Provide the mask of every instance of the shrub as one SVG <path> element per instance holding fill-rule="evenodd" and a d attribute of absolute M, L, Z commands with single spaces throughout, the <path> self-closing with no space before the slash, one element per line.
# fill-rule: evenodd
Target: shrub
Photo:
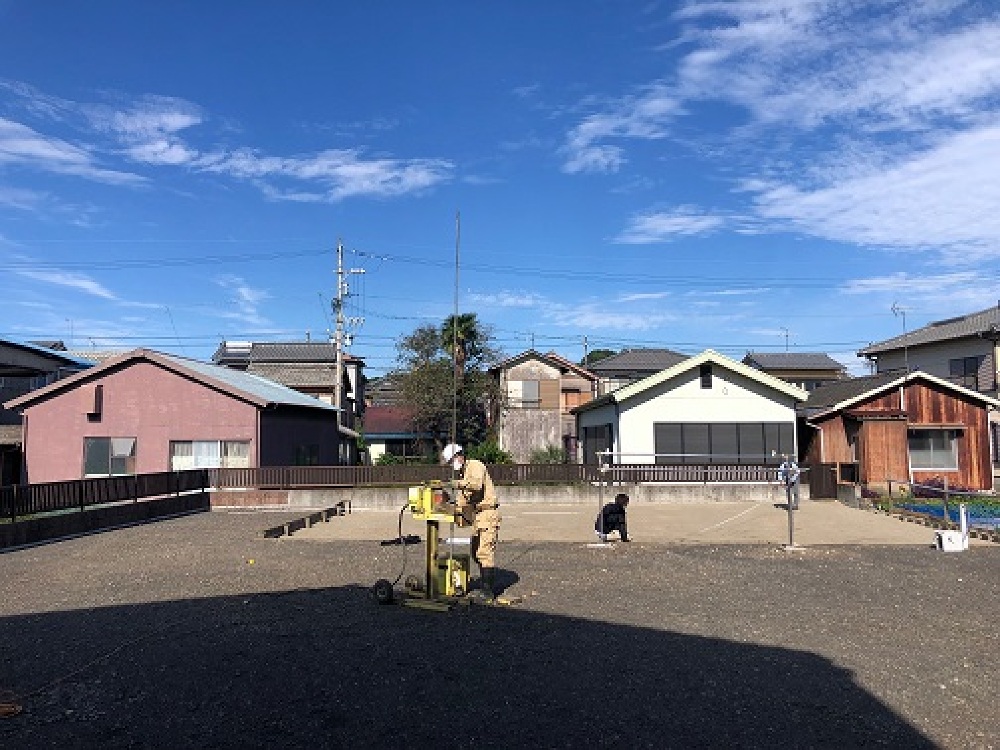
<path fill-rule="evenodd" d="M 511 454 L 501 449 L 492 441 L 488 441 L 478 445 L 472 446 L 465 450 L 467 457 L 479 460 L 487 464 L 513 464 L 513 458 Z"/>
<path fill-rule="evenodd" d="M 530 456 L 529 461 L 532 464 L 562 464 L 567 462 L 567 457 L 564 449 L 555 445 L 549 445 L 544 448 L 533 451 Z"/>

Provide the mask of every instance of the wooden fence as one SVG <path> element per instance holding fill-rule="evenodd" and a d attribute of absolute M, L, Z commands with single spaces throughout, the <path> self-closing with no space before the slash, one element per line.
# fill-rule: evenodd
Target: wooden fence
<path fill-rule="evenodd" d="M 126 502 L 212 489 L 282 489 L 381 486 L 409 486 L 433 480 L 448 481 L 452 472 L 446 467 L 434 465 L 389 465 L 385 466 L 313 466 L 201 469 L 0 487 L 0 519 L 15 520 L 19 517 L 69 510 L 84 510 L 91 506 Z M 620 483 L 759 483 L 775 480 L 776 467 L 768 465 L 680 464 L 639 464 L 606 466 L 571 464 L 515 464 L 489 466 L 489 472 L 497 485 L 531 484 Z"/>

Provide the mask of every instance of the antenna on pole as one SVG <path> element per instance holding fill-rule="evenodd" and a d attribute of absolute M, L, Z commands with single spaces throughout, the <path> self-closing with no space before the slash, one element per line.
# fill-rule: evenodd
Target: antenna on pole
<path fill-rule="evenodd" d="M 458 392 L 458 336 L 459 292 L 460 244 L 460 212 L 456 210 L 455 237 L 455 269 L 454 292 L 454 305 L 452 325 L 453 338 L 452 345 L 453 369 L 453 410 L 450 442 L 454 444 L 457 440 Z"/>
<path fill-rule="evenodd" d="M 908 343 L 905 338 L 907 333 L 906 320 L 906 308 L 902 307 L 896 302 L 894 302 L 891 308 L 893 315 L 902 318 L 903 332 L 904 341 L 903 339 L 904 365 L 904 369 L 907 374 L 909 373 L 908 358 Z"/>

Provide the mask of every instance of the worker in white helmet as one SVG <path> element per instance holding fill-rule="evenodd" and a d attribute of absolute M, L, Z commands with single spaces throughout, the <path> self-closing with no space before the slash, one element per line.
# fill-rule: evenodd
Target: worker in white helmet
<path fill-rule="evenodd" d="M 479 564 L 482 593 L 489 599 L 495 598 L 495 557 L 498 541 L 501 518 L 498 501 L 493 482 L 484 463 L 478 460 L 466 458 L 461 445 L 450 443 L 442 449 L 441 458 L 443 464 L 450 464 L 456 475 L 452 485 L 459 491 L 456 500 L 457 508 L 465 520 L 473 526 L 474 532 L 471 541 L 471 553 Z"/>

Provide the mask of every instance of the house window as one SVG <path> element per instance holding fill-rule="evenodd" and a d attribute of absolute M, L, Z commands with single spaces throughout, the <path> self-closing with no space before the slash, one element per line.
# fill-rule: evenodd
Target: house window
<path fill-rule="evenodd" d="M 122 438 L 98 437 L 84 438 L 84 477 L 127 475 L 135 474 L 136 438 L 132 437 Z"/>
<path fill-rule="evenodd" d="M 654 428 L 654 447 L 657 464 L 675 464 L 679 463 L 700 464 L 755 464 L 778 463 L 782 453 L 795 454 L 794 429 L 792 423 L 655 423 Z"/>
<path fill-rule="evenodd" d="M 249 468 L 249 441 L 170 441 L 170 462 L 172 471 L 180 471 L 201 468 Z"/>
<path fill-rule="evenodd" d="M 699 367 L 700 377 L 700 384 L 702 389 L 712 389 L 712 368 L 710 364 L 704 364 Z"/>
<path fill-rule="evenodd" d="M 319 461 L 319 444 L 310 444 L 308 445 L 298 445 L 296 448 L 294 465 L 299 466 L 307 466 L 318 465 Z"/>
<path fill-rule="evenodd" d="M 909 429 L 908 434 L 908 443 L 911 469 L 919 470 L 958 470 L 956 430 L 928 429 Z"/>
<path fill-rule="evenodd" d="M 510 408 L 521 409 L 536 409 L 540 407 L 539 381 L 535 380 L 527 380 L 523 381 L 508 381 L 508 404 Z"/>
<path fill-rule="evenodd" d="M 978 371 L 982 362 L 984 357 L 973 356 L 953 359 L 949 359 L 949 380 L 952 382 L 972 390 L 978 390 Z"/>
<path fill-rule="evenodd" d="M 587 426 L 582 428 L 581 439 L 583 443 L 583 460 L 585 464 L 598 464 L 597 453 L 613 449 L 613 425 L 607 424 L 594 426 Z"/>

